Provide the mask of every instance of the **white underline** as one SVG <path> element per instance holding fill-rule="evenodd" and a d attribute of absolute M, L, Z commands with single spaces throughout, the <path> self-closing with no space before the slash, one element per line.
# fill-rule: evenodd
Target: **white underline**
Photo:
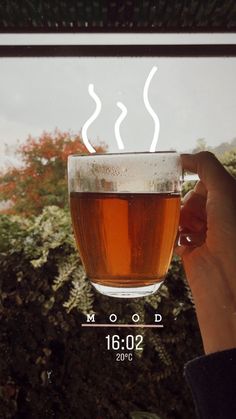
<path fill-rule="evenodd" d="M 134 328 L 162 328 L 165 326 L 160 324 L 159 325 L 147 324 L 109 324 L 102 324 L 84 323 L 86 324 L 81 324 L 82 327 L 105 327 L 103 328 L 110 327 L 116 327 L 121 328 L 119 327 Z"/>

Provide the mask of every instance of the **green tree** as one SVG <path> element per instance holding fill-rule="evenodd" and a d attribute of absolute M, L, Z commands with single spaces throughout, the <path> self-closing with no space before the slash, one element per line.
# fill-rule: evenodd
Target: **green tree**
<path fill-rule="evenodd" d="M 220 159 L 225 168 L 228 170 L 230 174 L 236 178 L 236 147 L 230 151 L 225 152 L 221 158 L 222 159 Z"/>
<path fill-rule="evenodd" d="M 196 147 L 194 148 L 192 152 L 195 153 L 202 151 L 205 151 L 209 149 L 206 142 L 205 138 L 201 138 L 197 139 L 196 143 Z"/>

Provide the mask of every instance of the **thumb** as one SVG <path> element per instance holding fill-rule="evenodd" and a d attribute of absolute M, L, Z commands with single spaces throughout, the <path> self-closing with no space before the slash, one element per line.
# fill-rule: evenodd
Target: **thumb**
<path fill-rule="evenodd" d="M 183 169 L 197 174 L 207 190 L 210 191 L 216 190 L 217 191 L 225 190 L 226 186 L 228 190 L 230 184 L 234 185 L 234 180 L 232 176 L 227 172 L 223 166 L 215 156 L 215 155 L 207 151 L 203 151 L 195 154 L 181 154 L 181 160 Z"/>

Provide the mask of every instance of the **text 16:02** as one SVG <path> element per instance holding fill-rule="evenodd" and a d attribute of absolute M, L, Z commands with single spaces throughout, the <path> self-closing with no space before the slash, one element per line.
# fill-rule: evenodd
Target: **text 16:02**
<path fill-rule="evenodd" d="M 137 336 L 132 335 L 128 335 L 124 338 L 122 338 L 118 335 L 107 335 L 105 338 L 107 342 L 107 350 L 116 350 L 114 351 L 123 350 L 130 350 L 128 351 L 137 350 L 142 350 L 141 343 L 142 345 L 143 340 L 143 336 L 141 335 L 135 335 Z"/>

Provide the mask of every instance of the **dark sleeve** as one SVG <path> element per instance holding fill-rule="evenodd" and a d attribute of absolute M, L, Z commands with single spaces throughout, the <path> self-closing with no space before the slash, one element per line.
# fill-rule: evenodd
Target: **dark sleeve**
<path fill-rule="evenodd" d="M 204 419 L 236 419 L 236 348 L 234 349 L 226 350 L 197 358 L 187 363 L 184 369 L 184 374 L 187 382 L 191 390 L 196 410 L 197 418 Z"/>

